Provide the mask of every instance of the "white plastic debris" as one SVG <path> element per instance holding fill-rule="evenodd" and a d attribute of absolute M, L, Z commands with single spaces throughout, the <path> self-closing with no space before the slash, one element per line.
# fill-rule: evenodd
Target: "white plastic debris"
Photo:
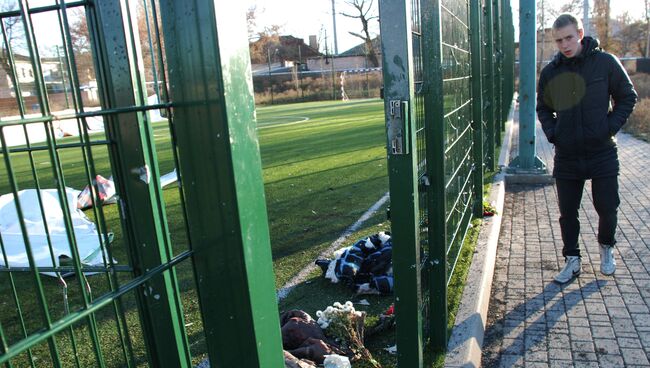
<path fill-rule="evenodd" d="M 386 351 L 390 354 L 392 355 L 396 355 L 397 353 L 397 349 L 396 345 L 392 345 L 394 346 L 391 346 L 383 349 Z"/>
<path fill-rule="evenodd" d="M 370 304 L 367 299 L 363 299 L 355 303 L 356 304 L 360 305 L 369 306 Z"/>
<path fill-rule="evenodd" d="M 351 368 L 351 364 L 348 358 L 344 356 L 342 356 L 335 354 L 331 354 L 333 355 L 325 355 L 324 366 L 324 368 Z"/>

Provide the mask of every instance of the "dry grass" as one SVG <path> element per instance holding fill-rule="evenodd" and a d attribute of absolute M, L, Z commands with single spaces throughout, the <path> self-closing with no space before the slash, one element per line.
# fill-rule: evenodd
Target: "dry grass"
<path fill-rule="evenodd" d="M 623 126 L 623 130 L 628 133 L 635 135 L 637 137 L 646 141 L 650 141 L 650 96 L 644 98 L 640 98 L 632 114 L 625 125 Z M 650 87 L 650 75 L 646 80 L 648 80 L 647 87 Z M 639 96 L 641 97 L 641 93 L 639 91 Z M 646 91 L 650 92 L 650 88 Z"/>
<path fill-rule="evenodd" d="M 650 98 L 650 74 L 642 73 L 635 73 L 630 75 L 634 87 L 638 94 L 640 99 L 646 98 Z"/>

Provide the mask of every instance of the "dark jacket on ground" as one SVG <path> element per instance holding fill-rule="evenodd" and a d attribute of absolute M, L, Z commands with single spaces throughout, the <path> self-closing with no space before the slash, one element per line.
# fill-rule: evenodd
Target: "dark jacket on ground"
<path fill-rule="evenodd" d="M 590 37 L 584 37 L 582 41 L 582 53 L 572 58 L 568 58 L 558 52 L 552 61 L 542 70 L 538 84 L 537 105 L 537 113 L 547 140 L 555 145 L 555 161 L 553 177 L 565 179 L 585 179 L 618 175 L 619 169 L 616 144 L 614 137 L 631 113 L 636 102 L 637 95 L 629 78 L 620 62 L 616 57 L 601 50 L 598 46 L 598 41 Z M 612 97 L 613 107 L 609 104 Z"/>

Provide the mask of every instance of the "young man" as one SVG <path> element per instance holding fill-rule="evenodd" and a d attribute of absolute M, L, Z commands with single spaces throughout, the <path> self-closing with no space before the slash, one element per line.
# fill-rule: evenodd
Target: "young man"
<path fill-rule="evenodd" d="M 560 224 L 565 262 L 565 266 L 554 278 L 556 282 L 563 284 L 573 279 L 581 270 L 581 259 L 578 241 L 580 228 L 579 211 L 585 181 L 591 179 L 594 206 L 599 216 L 598 231 L 598 240 L 600 248 L 600 272 L 605 275 L 613 275 L 616 267 L 613 250 L 617 220 L 617 210 L 619 203 L 618 182 L 619 166 L 615 136 L 633 110 L 637 96 L 628 75 L 617 58 L 599 48 L 598 40 L 585 36 L 581 21 L 569 14 L 562 14 L 555 21 L 552 28 L 553 36 L 559 51 L 551 62 L 542 70 L 538 84 L 537 113 L 547 140 L 555 146 L 554 168 L 553 175 L 555 179 L 560 211 Z"/>

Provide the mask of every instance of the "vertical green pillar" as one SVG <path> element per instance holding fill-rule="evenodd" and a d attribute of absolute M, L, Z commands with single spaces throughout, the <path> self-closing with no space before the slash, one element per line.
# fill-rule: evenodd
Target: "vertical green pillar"
<path fill-rule="evenodd" d="M 226 0 L 200 1 L 160 0 L 160 11 L 165 37 L 165 48 L 169 73 L 170 98 L 173 102 L 174 132 L 180 160 L 179 172 L 186 200 L 187 220 L 206 340 L 211 365 L 215 367 L 284 367 L 282 349 L 258 139 L 255 119 L 252 80 L 245 19 L 245 9 L 243 3 Z"/>
<path fill-rule="evenodd" d="M 492 0 L 485 0 L 484 5 L 484 12 L 485 28 L 486 32 L 484 40 L 486 44 L 487 71 L 485 71 L 487 75 L 487 91 L 484 115 L 486 118 L 487 131 L 486 131 L 488 146 L 484 147 L 487 157 L 485 164 L 486 170 L 493 171 L 496 169 L 495 144 L 497 132 L 496 126 L 495 111 L 496 106 L 495 101 L 495 85 L 496 81 L 495 72 L 495 65 L 494 40 L 493 33 L 494 29 L 493 24 L 493 8 Z"/>
<path fill-rule="evenodd" d="M 503 85 L 504 87 L 502 108 L 504 121 L 507 121 L 509 112 L 511 108 L 514 92 L 514 30 L 513 15 L 510 0 L 501 0 L 503 13 L 502 19 L 503 41 Z"/>
<path fill-rule="evenodd" d="M 483 116 L 482 112 L 483 100 L 482 92 L 483 88 L 482 84 L 481 25 L 481 0 L 469 0 L 470 15 L 471 59 L 471 83 L 472 105 L 472 121 L 474 133 L 473 141 L 474 179 L 474 193 L 475 193 L 473 210 L 474 216 L 481 218 L 483 214 L 483 183 L 484 179 L 483 160 Z"/>
<path fill-rule="evenodd" d="M 501 19 L 501 0 L 492 0 L 492 7 L 493 19 L 492 23 L 493 29 L 494 53 L 494 112 L 495 116 L 494 141 L 496 146 L 501 146 L 501 133 L 503 129 L 502 108 L 502 90 L 503 80 L 502 67 L 503 57 Z M 497 159 L 495 156 L 495 162 Z"/>
<path fill-rule="evenodd" d="M 520 54 L 519 103 L 519 154 L 510 164 L 510 170 L 537 173 L 545 172 L 545 165 L 536 154 L 536 82 L 536 5 L 534 0 L 520 0 Z"/>
<path fill-rule="evenodd" d="M 414 99 L 414 85 L 413 44 L 411 35 L 412 17 L 411 0 L 380 0 L 379 7 L 380 19 L 391 19 L 381 23 L 384 90 L 384 102 L 386 119 L 390 199 L 391 197 L 391 229 L 394 243 L 400 245 L 393 254 L 393 264 L 395 283 L 396 335 L 398 367 L 410 368 L 423 367 L 423 336 L 421 306 L 422 302 L 421 289 L 419 232 L 418 214 L 419 210 L 415 140 L 414 128 L 409 119 L 415 116 L 412 106 Z"/>
<path fill-rule="evenodd" d="M 143 112 L 130 112 L 106 116 L 105 121 L 106 132 L 110 141 L 114 143 L 110 147 L 110 154 L 120 198 L 120 206 L 127 231 L 125 235 L 129 244 L 130 261 L 137 276 L 168 261 L 171 250 L 165 218 L 160 185 L 156 175 L 157 165 L 151 130 Z M 128 29 L 137 23 L 133 18 L 129 24 L 127 15 L 130 10 L 128 3 L 116 0 L 104 0 L 95 3 L 95 12 L 89 11 L 89 18 L 98 17 L 89 23 L 89 28 L 94 36 L 95 55 L 100 55 L 97 66 L 99 81 L 102 85 L 102 108 L 107 109 L 123 108 L 142 105 L 146 102 L 143 81 L 139 80 L 142 70 L 141 56 L 138 52 L 137 30 Z M 176 280 L 171 270 L 154 277 L 135 293 L 138 305 L 151 367 L 191 367 L 188 343 L 186 339 Z M 126 38 L 127 31 L 132 37 Z"/>
<path fill-rule="evenodd" d="M 427 148 L 427 174 L 431 182 L 428 193 L 429 247 L 429 260 L 431 268 L 429 283 L 430 299 L 430 339 L 432 349 L 442 350 L 446 347 L 447 337 L 447 261 L 446 214 L 445 135 L 443 85 L 442 64 L 441 7 L 440 0 L 421 0 L 420 4 L 422 15 L 423 61 L 424 84 L 428 87 L 428 93 L 425 99 L 426 136 Z"/>

